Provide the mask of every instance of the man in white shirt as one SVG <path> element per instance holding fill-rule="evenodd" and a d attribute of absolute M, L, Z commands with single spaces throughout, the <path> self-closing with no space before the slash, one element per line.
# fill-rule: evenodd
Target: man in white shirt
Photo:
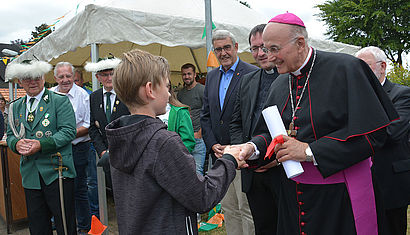
<path fill-rule="evenodd" d="M 87 172 L 88 158 L 91 157 L 90 150 L 90 138 L 88 134 L 88 129 L 90 125 L 90 113 L 89 96 L 87 92 L 80 87 L 74 84 L 73 66 L 67 62 L 60 62 L 55 66 L 54 73 L 54 78 L 59 85 L 50 89 L 50 90 L 66 94 L 72 105 L 74 110 L 76 121 L 76 128 L 77 132 L 76 137 L 72 142 L 72 147 L 74 163 L 77 175 L 75 179 L 75 188 L 74 192 L 75 196 L 75 204 L 78 230 L 79 234 L 86 233 L 91 229 L 91 217 L 87 191 Z"/>

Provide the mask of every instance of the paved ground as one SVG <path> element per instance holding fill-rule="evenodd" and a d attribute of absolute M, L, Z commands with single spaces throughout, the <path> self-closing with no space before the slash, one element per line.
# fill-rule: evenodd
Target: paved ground
<path fill-rule="evenodd" d="M 118 227 L 117 225 L 115 212 L 113 200 L 111 196 L 107 194 L 107 202 L 109 223 L 108 226 L 108 233 L 104 233 L 104 235 L 110 234 L 111 235 L 118 235 Z M 21 223 L 14 225 L 13 226 L 12 231 L 11 231 L 13 235 L 29 235 L 28 222 L 21 222 Z M 0 234 L 2 235 L 6 235 L 7 233 L 7 229 L 5 221 L 0 217 Z M 54 234 L 58 234 L 55 232 L 54 230 Z"/>

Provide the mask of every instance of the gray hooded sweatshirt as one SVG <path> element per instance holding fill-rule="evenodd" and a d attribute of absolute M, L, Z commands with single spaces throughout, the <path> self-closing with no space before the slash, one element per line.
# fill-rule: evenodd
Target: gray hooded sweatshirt
<path fill-rule="evenodd" d="M 109 124 L 106 128 L 110 156 L 113 191 L 119 231 L 120 234 L 198 234 L 196 220 L 196 213 L 204 213 L 213 208 L 224 196 L 230 184 L 234 178 L 237 162 L 231 155 L 225 154 L 222 158 L 217 160 L 212 168 L 205 177 L 196 174 L 194 159 L 187 150 L 178 134 L 168 131 L 166 125 L 158 119 L 140 115 L 133 115 L 122 117 Z"/>

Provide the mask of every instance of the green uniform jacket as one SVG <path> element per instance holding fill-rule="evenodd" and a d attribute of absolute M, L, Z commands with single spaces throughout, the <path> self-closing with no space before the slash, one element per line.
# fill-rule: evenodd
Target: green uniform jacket
<path fill-rule="evenodd" d="M 190 153 L 193 151 L 196 143 L 195 141 L 193 128 L 192 121 L 190 117 L 189 111 L 187 107 L 177 107 L 170 104 L 171 108 L 168 119 L 168 130 L 176 132 L 181 138 L 183 142 L 183 143 L 187 148 Z"/>
<path fill-rule="evenodd" d="M 58 157 L 53 155 L 59 151 L 63 158 L 63 166 L 67 168 L 63 172 L 63 177 L 74 178 L 76 174 L 73 161 L 71 141 L 76 137 L 76 123 L 74 111 L 68 97 L 49 91 L 46 89 L 37 107 L 34 121 L 31 128 L 26 119 L 26 96 L 15 101 L 13 107 L 14 124 L 18 133 L 22 122 L 25 128 L 25 139 L 36 139 L 40 141 L 41 147 L 41 151 L 29 156 L 22 156 L 20 160 L 20 172 L 22 176 L 22 184 L 24 188 L 31 189 L 41 189 L 39 174 L 41 175 L 46 185 L 48 185 L 58 178 L 58 171 L 54 168 L 58 168 Z M 14 135 L 9 124 L 7 132 L 7 143 L 11 150 L 17 153 L 16 144 L 19 140 Z"/>

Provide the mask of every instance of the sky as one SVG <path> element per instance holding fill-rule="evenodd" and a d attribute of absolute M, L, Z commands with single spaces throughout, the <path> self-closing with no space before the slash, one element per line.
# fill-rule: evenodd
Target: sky
<path fill-rule="evenodd" d="M 0 43 L 9 43 L 13 40 L 20 39 L 27 40 L 31 38 L 31 32 L 35 31 L 35 27 L 45 23 L 50 25 L 55 23 L 60 16 L 65 16 L 61 21 L 56 24 L 57 29 L 68 19 L 74 16 L 78 12 L 82 10 L 84 6 L 90 3 L 107 2 L 107 0 L 23 0 L 16 1 L 10 0 L 2 0 L 0 10 L 0 15 L 2 15 L 2 23 L 0 23 Z M 255 10 L 263 14 L 269 19 L 276 15 L 288 11 L 296 14 L 304 21 L 308 29 L 310 36 L 321 39 L 325 39 L 324 33 L 326 29 L 314 14 L 318 13 L 317 9 L 313 8 L 313 6 L 324 2 L 326 0 L 292 0 L 290 5 L 287 1 L 259 0 L 242 0 L 247 2 Z M 79 8 L 77 9 L 78 4 Z"/>
<path fill-rule="evenodd" d="M 92 3 L 97 4 L 101 3 L 106 4 L 114 0 L 21 0 L 1 0 L 0 14 L 2 18 L 0 25 L 0 43 L 9 43 L 13 40 L 20 39 L 27 40 L 31 38 L 31 32 L 35 30 L 35 27 L 45 23 L 49 25 L 56 23 L 56 28 L 60 27 L 65 22 L 74 16 L 83 9 L 85 5 Z M 292 0 L 288 1 L 274 0 L 241 0 L 246 2 L 255 10 L 266 16 L 269 19 L 277 15 L 287 11 L 298 15 L 304 22 L 307 28 L 310 37 L 320 39 L 328 39 L 325 35 L 327 29 L 325 25 L 316 15 L 319 11 L 315 6 L 324 2 L 327 0 Z M 410 62 L 410 57 L 408 54 L 404 59 Z M 58 22 L 58 17 L 65 16 Z M 236 1 L 234 0 L 225 0 L 228 1 Z"/>

